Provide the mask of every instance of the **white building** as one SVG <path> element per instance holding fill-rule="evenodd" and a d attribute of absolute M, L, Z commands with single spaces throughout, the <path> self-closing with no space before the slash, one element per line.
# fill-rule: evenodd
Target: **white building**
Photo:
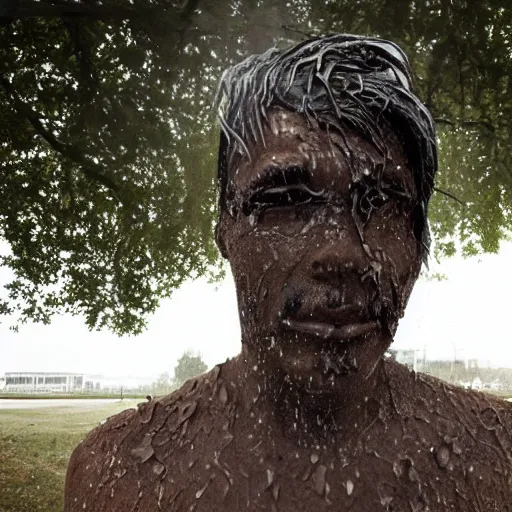
<path fill-rule="evenodd" d="M 79 373 L 63 373 L 41 372 L 7 372 L 5 375 L 5 383 L 4 392 L 11 392 L 20 393 L 77 392 L 99 390 L 101 386 L 99 378 L 90 378 L 83 374 Z"/>

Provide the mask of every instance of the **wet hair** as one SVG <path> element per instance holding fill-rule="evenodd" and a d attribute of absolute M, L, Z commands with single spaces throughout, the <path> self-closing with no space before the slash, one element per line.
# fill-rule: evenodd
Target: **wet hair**
<path fill-rule="evenodd" d="M 396 44 L 382 39 L 342 34 L 306 40 L 284 51 L 273 48 L 260 55 L 254 55 L 226 70 L 221 77 L 217 99 L 221 129 L 218 164 L 219 205 L 221 209 L 229 209 L 230 195 L 228 188 L 234 169 L 232 164 L 237 155 L 244 155 L 251 160 L 251 151 L 260 145 L 265 145 L 264 128 L 269 110 L 276 107 L 302 114 L 313 123 L 330 132 L 335 131 L 341 134 L 349 128 L 372 143 L 382 156 L 382 160 L 374 163 L 376 169 L 386 164 L 388 138 L 383 134 L 385 123 L 398 136 L 414 176 L 418 201 L 414 211 L 414 233 L 424 246 L 424 259 L 428 254 L 430 239 L 427 217 L 427 206 L 433 190 L 437 163 L 434 122 L 428 110 L 413 93 L 411 73 L 407 57 Z M 351 147 L 342 148 L 348 159 L 354 181 L 358 180 L 357 158 L 352 158 Z"/>

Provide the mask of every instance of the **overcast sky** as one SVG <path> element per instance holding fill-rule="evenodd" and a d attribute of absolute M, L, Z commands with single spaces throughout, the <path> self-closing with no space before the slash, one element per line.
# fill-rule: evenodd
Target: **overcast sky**
<path fill-rule="evenodd" d="M 209 367 L 239 353 L 240 335 L 234 286 L 230 275 L 222 283 L 211 285 L 202 280 L 186 283 L 168 300 L 164 301 L 149 323 L 148 330 L 140 336 L 119 338 L 107 332 L 89 332 L 80 317 L 61 316 L 48 326 L 33 324 L 22 326 L 18 334 L 10 331 L 6 323 L 0 325 L 0 375 L 9 371 L 48 371 L 93 373 L 114 376 L 155 376 L 166 371 L 172 372 L 177 359 L 185 349 L 200 351 Z M 452 358 L 456 352 L 457 358 L 477 358 L 495 365 L 512 367 L 512 338 L 510 326 L 512 278 L 510 270 L 512 259 L 512 243 L 503 244 L 499 255 L 483 255 L 469 259 L 455 258 L 444 261 L 438 270 L 447 275 L 448 281 L 418 281 L 395 339 L 395 347 L 426 349 L 428 358 Z M 5 268 L 0 274 L 0 282 L 6 282 L 7 274 Z"/>

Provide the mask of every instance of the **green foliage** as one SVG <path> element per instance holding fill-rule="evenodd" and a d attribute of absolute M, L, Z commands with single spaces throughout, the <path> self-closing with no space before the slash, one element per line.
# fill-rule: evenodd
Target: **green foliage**
<path fill-rule="evenodd" d="M 10 308 L 26 319 L 49 322 L 53 314 L 65 311 L 84 314 L 90 328 L 107 327 L 119 334 L 142 331 L 146 314 L 156 309 L 160 298 L 169 296 L 187 277 L 203 276 L 218 257 L 211 234 L 215 207 L 214 173 L 215 149 L 209 127 L 209 96 L 201 91 L 214 89 L 217 75 L 196 65 L 195 58 L 172 30 L 165 37 L 165 46 L 159 46 L 165 34 L 155 28 L 166 20 L 153 9 L 144 20 L 119 20 L 59 17 L 14 19 L 0 30 L 0 116 L 4 121 L 0 130 L 0 238 L 7 242 L 11 251 L 0 262 L 14 271 L 15 280 L 7 285 Z M 167 16 L 169 30 L 178 12 L 175 7 Z"/>
<path fill-rule="evenodd" d="M 177 364 L 174 369 L 174 378 L 173 382 L 176 387 L 180 387 L 184 382 L 207 371 L 207 366 L 202 359 L 200 354 L 194 354 L 192 351 L 188 350 L 179 358 Z"/>
<path fill-rule="evenodd" d="M 207 366 L 202 359 L 201 354 L 195 354 L 190 350 L 186 350 L 178 360 L 174 370 L 174 374 L 172 378 L 167 371 L 161 374 L 158 378 L 148 389 L 155 396 L 161 396 L 166 395 L 178 389 L 188 380 L 207 371 Z"/>
<path fill-rule="evenodd" d="M 49 322 L 55 313 L 84 314 L 89 328 L 107 328 L 119 334 L 140 332 L 156 306 L 187 278 L 208 274 L 218 260 L 212 234 L 216 211 L 215 176 L 217 135 L 211 108 L 220 72 L 232 61 L 275 44 L 286 46 L 310 34 L 345 32 L 377 35 L 397 41 L 410 57 L 418 93 L 437 118 L 440 156 L 438 187 L 457 197 L 464 205 L 441 193 L 435 193 L 429 212 L 438 256 L 498 251 L 500 241 L 510 233 L 512 209 L 512 39 L 512 8 L 507 0 L 416 1 L 410 0 L 339 0 L 326 2 L 270 0 L 228 1 L 110 0 L 106 2 L 26 1 L 12 7 L 10 18 L 0 18 L 0 237 L 9 249 L 0 260 L 15 276 L 6 288 L 7 297 L 0 299 L 0 314 L 19 319 Z"/>

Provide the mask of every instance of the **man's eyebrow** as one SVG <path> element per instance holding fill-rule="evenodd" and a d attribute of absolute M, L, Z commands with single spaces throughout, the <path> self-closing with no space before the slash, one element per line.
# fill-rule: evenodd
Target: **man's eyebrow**
<path fill-rule="evenodd" d="M 261 172 L 256 175 L 249 183 L 247 188 L 251 190 L 256 190 L 264 188 L 303 184 L 309 184 L 311 180 L 311 173 L 306 167 L 294 164 L 290 165 L 274 165 L 268 166 Z"/>

